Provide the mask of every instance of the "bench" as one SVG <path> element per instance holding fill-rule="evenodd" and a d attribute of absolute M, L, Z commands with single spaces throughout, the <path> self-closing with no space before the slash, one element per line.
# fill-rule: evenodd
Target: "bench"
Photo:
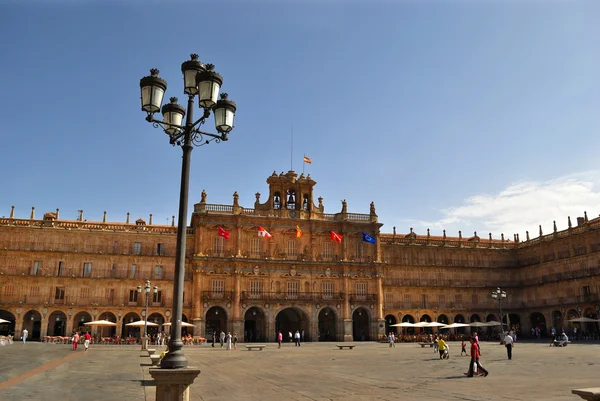
<path fill-rule="evenodd" d="M 337 345 L 337 346 L 339 350 L 343 350 L 345 348 L 352 350 L 355 346 L 356 345 Z"/>
<path fill-rule="evenodd" d="M 160 355 L 150 355 L 150 359 L 151 359 L 152 366 L 158 366 L 159 363 L 161 359 Z"/>
<path fill-rule="evenodd" d="M 570 343 L 571 343 L 570 341 L 556 340 L 555 339 L 552 343 L 553 346 L 558 347 L 565 347 Z"/>
<path fill-rule="evenodd" d="M 250 351 L 254 349 L 257 349 L 261 351 L 267 346 L 265 345 L 245 345 L 246 348 Z"/>
<path fill-rule="evenodd" d="M 573 389 L 572 394 L 578 395 L 582 398 L 589 401 L 599 401 L 600 399 L 600 387 L 599 387 L 594 388 Z"/>
<path fill-rule="evenodd" d="M 155 354 L 156 353 L 156 349 L 147 349 L 148 355 L 151 356 Z"/>
<path fill-rule="evenodd" d="M 432 343 L 427 343 L 419 342 L 421 343 L 417 343 L 422 347 L 420 348 L 425 348 L 423 347 L 428 346 L 433 347 L 434 345 L 433 341 Z"/>

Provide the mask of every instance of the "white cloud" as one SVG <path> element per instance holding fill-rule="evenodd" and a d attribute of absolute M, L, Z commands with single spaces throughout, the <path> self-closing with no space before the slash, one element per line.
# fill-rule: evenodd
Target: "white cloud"
<path fill-rule="evenodd" d="M 414 223 L 422 233 L 428 228 L 440 232 L 445 229 L 449 236 L 456 236 L 461 229 L 464 237 L 471 236 L 475 230 L 481 238 L 487 237 L 490 231 L 495 238 L 499 238 L 501 233 L 505 233 L 505 238 L 512 240 L 514 233 L 518 233 L 521 240 L 525 240 L 525 232 L 529 231 L 531 238 L 539 236 L 539 227 L 541 223 L 544 235 L 553 232 L 553 221 L 556 220 L 558 231 L 568 227 L 567 216 L 571 216 L 573 227 L 577 224 L 576 218 L 587 211 L 589 219 L 596 217 L 600 201 L 600 172 L 594 171 L 565 176 L 546 182 L 526 181 L 513 184 L 496 194 L 478 194 L 465 199 L 462 205 L 441 210 L 442 218 L 436 221 L 419 221 Z"/>

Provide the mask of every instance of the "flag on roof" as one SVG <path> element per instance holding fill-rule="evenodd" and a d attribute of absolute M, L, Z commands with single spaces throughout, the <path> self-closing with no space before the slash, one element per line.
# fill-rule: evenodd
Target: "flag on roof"
<path fill-rule="evenodd" d="M 342 236 L 333 231 L 332 230 L 330 236 L 331 240 L 332 240 L 340 244 L 341 244 L 342 240 Z"/>
<path fill-rule="evenodd" d="M 258 236 L 261 237 L 272 238 L 272 235 L 268 232 L 262 227 L 260 226 L 258 226 Z"/>
<path fill-rule="evenodd" d="M 310 158 L 306 156 L 305 155 L 303 159 L 304 163 L 306 163 L 311 164 L 312 162 L 311 158 Z"/>
<path fill-rule="evenodd" d="M 223 228 L 219 227 L 218 228 L 218 235 L 221 237 L 225 238 L 227 240 L 229 239 L 230 233 L 224 230 Z"/>
<path fill-rule="evenodd" d="M 302 237 L 302 233 L 303 234 L 301 229 L 300 229 L 298 225 L 296 227 L 296 237 L 298 238 Z"/>
<path fill-rule="evenodd" d="M 363 238 L 363 241 L 366 242 L 373 244 L 377 243 L 376 242 L 376 239 L 368 234 L 363 232 L 362 234 Z"/>

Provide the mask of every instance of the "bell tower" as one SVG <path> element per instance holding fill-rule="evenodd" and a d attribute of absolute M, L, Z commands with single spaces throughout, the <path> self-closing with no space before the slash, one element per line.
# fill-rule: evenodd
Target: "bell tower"
<path fill-rule="evenodd" d="M 267 212 L 264 214 L 273 215 L 279 217 L 300 218 L 308 219 L 313 212 L 323 213 L 323 205 L 315 206 L 313 198 L 313 188 L 316 183 L 309 175 L 305 177 L 304 174 L 298 175 L 295 171 L 291 170 L 286 173 L 282 173 L 278 175 L 275 171 L 267 180 L 269 187 L 269 196 L 265 203 L 260 203 L 260 193 L 256 194 L 255 210 L 261 214 L 260 212 Z"/>

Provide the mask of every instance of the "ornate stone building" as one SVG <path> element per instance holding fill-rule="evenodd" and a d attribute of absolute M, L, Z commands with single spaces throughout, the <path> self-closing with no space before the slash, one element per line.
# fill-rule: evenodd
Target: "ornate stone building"
<path fill-rule="evenodd" d="M 489 295 L 498 285 L 509 294 L 501 307 L 522 330 L 568 325 L 567 319 L 583 316 L 597 318 L 600 307 L 600 218 L 588 220 L 586 215 L 566 230 L 532 238 L 494 239 L 474 236 L 457 237 L 410 234 L 382 233 L 373 202 L 368 214 L 348 213 L 345 200 L 339 213 L 325 214 L 322 197 L 315 200 L 313 190 L 316 183 L 309 177 L 290 171 L 268 177 L 269 194 L 263 202 L 258 192 L 253 208 L 242 208 L 235 192 L 232 205 L 209 204 L 205 191 L 195 206 L 187 232 L 186 273 L 183 320 L 195 324 L 194 335 L 209 337 L 214 329 L 235 332 L 247 341 L 274 339 L 276 331 L 303 331 L 306 340 L 332 341 L 371 340 L 390 330 L 389 325 L 402 321 L 436 321 L 444 323 L 498 320 L 498 303 Z M 33 340 L 48 335 L 68 335 L 88 320 L 107 319 L 117 323 L 116 328 L 105 328 L 103 335 L 136 335 L 126 324 L 144 317 L 145 295 L 135 290 L 148 279 L 160 289 L 149 297 L 149 321 L 161 323 L 171 320 L 176 226 L 158 225 L 140 219 L 123 223 L 107 222 L 87 222 L 81 210 L 78 220 L 60 220 L 59 210 L 36 219 L 33 207 L 29 219 L 15 218 L 14 207 L 8 218 L 0 218 L 0 317 L 12 322 L 0 326 L 0 334 L 28 329 Z M 273 238 L 257 236 L 260 226 Z M 341 243 L 332 240 L 333 232 L 342 238 Z M 593 324 L 582 329 L 596 330 Z"/>

